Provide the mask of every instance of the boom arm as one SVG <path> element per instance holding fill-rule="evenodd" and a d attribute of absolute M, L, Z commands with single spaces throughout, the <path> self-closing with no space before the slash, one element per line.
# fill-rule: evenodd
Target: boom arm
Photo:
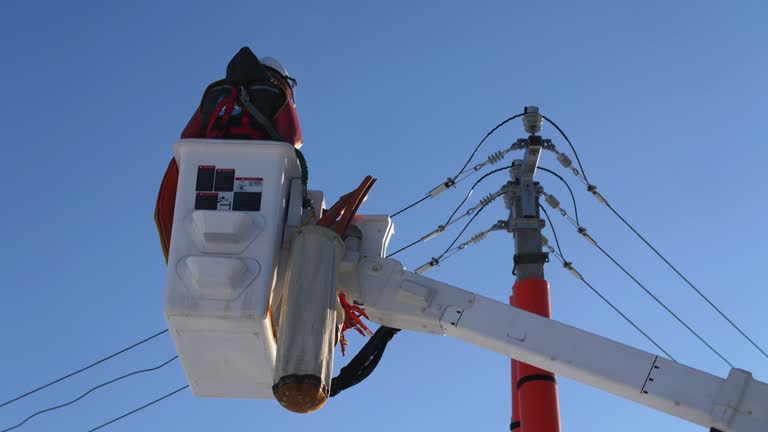
<path fill-rule="evenodd" d="M 390 259 L 363 259 L 357 267 L 357 277 L 343 277 L 344 289 L 352 299 L 364 304 L 371 320 L 390 327 L 450 336 L 561 375 L 689 421 L 721 432 L 768 432 L 768 384 L 753 379 L 750 372 L 733 368 L 725 379 L 689 367 L 658 356 L 557 322 L 405 270 L 399 261 Z"/>

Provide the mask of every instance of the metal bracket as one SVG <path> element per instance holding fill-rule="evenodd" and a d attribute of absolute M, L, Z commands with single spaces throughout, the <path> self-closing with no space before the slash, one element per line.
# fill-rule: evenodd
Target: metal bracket
<path fill-rule="evenodd" d="M 506 230 L 511 233 L 520 230 L 539 230 L 545 228 L 545 222 L 541 219 L 526 218 L 524 219 L 519 218 L 508 221 L 506 225 Z"/>

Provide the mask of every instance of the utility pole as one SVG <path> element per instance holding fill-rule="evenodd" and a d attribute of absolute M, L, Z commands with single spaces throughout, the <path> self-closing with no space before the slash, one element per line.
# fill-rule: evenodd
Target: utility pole
<path fill-rule="evenodd" d="M 549 284 L 544 277 L 543 267 L 549 256 L 542 251 L 543 241 L 541 231 L 545 225 L 540 216 L 539 199 L 542 191 L 534 179 L 543 143 L 542 138 L 536 134 L 541 130 L 542 118 L 536 106 L 525 107 L 523 123 L 529 135 L 523 160 L 516 163 L 510 170 L 512 180 L 505 196 L 505 203 L 510 212 L 506 229 L 513 234 L 515 243 L 514 272 L 516 278 L 509 304 L 522 309 L 551 319 Z M 510 429 L 514 432 L 560 432 L 560 422 L 555 374 L 512 359 L 512 391 L 513 413 Z"/>

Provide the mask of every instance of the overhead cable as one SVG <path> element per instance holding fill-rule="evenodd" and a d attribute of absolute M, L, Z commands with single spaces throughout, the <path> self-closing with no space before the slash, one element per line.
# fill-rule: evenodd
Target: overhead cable
<path fill-rule="evenodd" d="M 165 329 L 143 339 L 135 343 L 116 352 L 98 360 L 73 372 L 72 372 L 25 393 L 15 397 L 1 404 L 0 403 L 0 408 L 8 405 L 24 398 L 53 385 L 79 374 L 91 368 L 109 360 L 117 356 L 133 349 L 169 331 Z"/>
<path fill-rule="evenodd" d="M 479 178 L 472 186 L 463 199 L 456 207 L 443 225 L 444 227 L 454 221 L 454 217 L 461 208 L 466 202 L 479 184 L 491 175 L 497 173 L 501 171 L 510 169 L 515 166 L 517 161 L 512 163 L 512 164 L 490 171 Z M 467 216 L 466 214 L 461 217 Z"/>
<path fill-rule="evenodd" d="M 568 190 L 572 200 L 574 211 L 574 215 L 577 222 L 579 224 L 578 208 L 576 202 L 575 196 L 572 189 L 570 185 L 564 178 L 554 171 L 538 165 L 537 169 L 539 169 L 554 176 L 560 180 L 564 184 Z"/>
<path fill-rule="evenodd" d="M 489 233 L 498 230 L 506 228 L 501 222 L 498 222 L 490 228 L 475 234 L 468 240 L 456 246 L 449 249 L 439 258 L 433 258 L 428 262 L 416 269 L 414 272 L 418 274 L 424 273 L 431 268 L 437 266 L 464 249 L 469 246 L 480 242 L 486 238 Z"/>
<path fill-rule="evenodd" d="M 388 255 L 388 257 L 392 257 L 419 243 L 428 241 L 444 231 L 449 227 L 465 217 L 473 215 L 477 211 L 492 202 L 500 196 L 506 191 L 506 186 L 504 186 L 496 192 L 487 195 L 480 199 L 478 203 L 473 207 L 469 209 L 461 216 L 454 219 L 455 214 L 464 204 L 475 187 L 482 181 L 492 174 L 503 170 L 511 168 L 512 165 L 500 168 L 487 173 L 482 177 L 476 181 L 471 190 L 453 212 L 446 222 L 427 234 Z"/>
<path fill-rule="evenodd" d="M 635 329 L 671 360 L 677 361 L 672 355 L 663 348 L 650 336 L 644 331 L 633 321 L 591 284 L 574 268 L 572 263 L 567 261 L 562 255 L 549 245 L 546 245 L 547 250 L 556 257 L 567 270 L 584 284 L 595 294 L 618 314 Z"/>
<path fill-rule="evenodd" d="M 107 386 L 132 376 L 155 371 L 165 366 L 178 358 L 178 356 L 174 356 L 158 366 L 146 369 L 134 371 L 123 375 L 93 387 L 78 397 L 68 402 L 41 410 L 29 416 L 22 421 L 15 425 L 2 430 L 1 432 L 7 432 L 19 428 L 30 420 L 40 415 L 66 407 L 75 403 L 81 400 L 96 390 Z"/>
<path fill-rule="evenodd" d="M 562 258 L 564 256 L 561 248 L 557 234 L 551 219 L 548 213 L 544 207 L 540 204 L 539 205 L 540 210 L 544 213 L 546 218 L 548 222 L 554 238 L 557 248 L 558 252 Z M 547 242 L 544 243 L 548 243 L 548 240 Z"/>
<path fill-rule="evenodd" d="M 393 213 L 390 217 L 393 218 L 412 208 L 430 198 L 435 197 L 464 180 L 472 174 L 478 171 L 487 165 L 499 162 L 505 155 L 511 151 L 524 148 L 524 140 L 519 140 L 513 144 L 507 149 L 495 152 L 488 157 L 484 162 L 475 166 L 470 170 L 466 169 L 482 145 L 494 132 L 507 123 L 525 114 L 521 113 L 508 118 L 497 125 L 490 131 L 485 136 L 477 145 L 459 172 L 452 177 L 447 178 L 447 180 L 434 188 L 423 197 Z M 462 174 L 467 173 L 463 177 L 459 178 Z"/>
<path fill-rule="evenodd" d="M 109 421 L 87 431 L 88 432 L 94 432 L 114 423 L 120 420 L 143 410 L 153 405 L 178 393 L 190 387 L 189 385 L 185 385 L 173 391 L 150 402 L 143 405 L 124 414 L 110 420 Z"/>
<path fill-rule="evenodd" d="M 761 347 L 739 326 L 718 307 L 683 274 L 642 235 L 612 206 L 606 200 L 605 205 L 641 240 L 671 269 L 712 308 L 752 345 L 756 349 L 768 360 L 768 353 Z"/>
<path fill-rule="evenodd" d="M 465 225 L 462 229 L 457 235 L 448 247 L 437 257 L 433 257 L 430 261 L 419 268 L 420 272 L 426 271 L 426 269 L 436 266 L 440 263 L 444 256 L 449 253 L 464 233 L 482 211 L 484 209 L 490 204 L 490 201 L 479 208 Z"/>
<path fill-rule="evenodd" d="M 551 125 L 556 128 L 561 135 L 566 141 L 570 147 L 573 152 L 579 166 L 579 168 L 584 179 L 588 183 L 587 177 L 582 164 L 579 157 L 578 153 L 570 140 L 563 130 L 553 121 L 543 114 L 541 117 Z"/>
<path fill-rule="evenodd" d="M 432 197 L 428 194 L 420 199 L 395 212 L 389 217 L 393 218 L 402 213 L 412 208 L 426 200 Z"/>
<path fill-rule="evenodd" d="M 463 172 L 464 173 L 467 167 L 485 141 L 497 130 L 509 122 L 513 120 L 523 116 L 525 113 L 520 113 L 506 119 L 498 124 L 486 134 L 484 138 L 479 142 L 469 157 L 460 171 L 453 177 L 453 181 L 460 176 Z"/>
<path fill-rule="evenodd" d="M 697 332 L 693 329 L 654 294 L 632 274 L 609 253 L 598 244 L 594 237 L 589 234 L 587 229 L 577 223 L 574 219 L 570 217 L 564 209 L 557 207 L 563 217 L 576 227 L 578 233 L 594 246 L 611 261 L 640 288 L 682 325 L 711 351 L 727 364 L 731 367 L 734 367 L 732 363 L 710 344 Z"/>
<path fill-rule="evenodd" d="M 557 246 L 557 251 L 550 245 L 546 237 L 542 236 L 544 241 L 543 246 L 560 261 L 563 267 L 567 270 L 575 277 L 581 281 L 595 294 L 617 313 L 626 321 L 670 359 L 676 361 L 674 357 L 662 347 L 651 337 L 609 300 L 585 279 L 581 273 L 577 271 L 571 262 L 567 261 L 561 249 L 555 227 L 545 208 L 540 204 L 540 210 L 545 214 Z"/>
<path fill-rule="evenodd" d="M 604 196 L 597 191 L 597 186 L 590 183 L 585 175 L 580 163 L 581 173 L 570 166 L 571 164 L 567 156 L 557 151 L 552 145 L 544 149 L 553 151 L 558 155 L 558 160 L 565 168 L 569 168 L 576 177 L 584 183 L 588 190 L 599 202 L 603 204 L 630 230 L 660 259 L 702 299 L 714 310 L 734 329 L 752 345 L 757 350 L 761 353 L 764 358 L 768 359 L 768 352 L 763 348 L 752 338 L 724 312 L 708 297 L 686 276 L 649 241 L 617 210 L 612 206 Z M 573 150 L 573 145 L 562 130 L 550 120 L 543 116 L 541 116 L 559 130 Z M 574 153 L 579 162 L 578 156 L 574 148 Z"/>

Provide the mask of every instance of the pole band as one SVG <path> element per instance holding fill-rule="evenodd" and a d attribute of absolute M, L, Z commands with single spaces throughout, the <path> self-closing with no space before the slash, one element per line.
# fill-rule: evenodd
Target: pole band
<path fill-rule="evenodd" d="M 518 380 L 517 385 L 518 392 L 524 384 L 528 382 L 535 381 L 546 381 L 556 383 L 556 379 L 553 375 L 541 374 L 533 374 L 522 378 Z"/>

